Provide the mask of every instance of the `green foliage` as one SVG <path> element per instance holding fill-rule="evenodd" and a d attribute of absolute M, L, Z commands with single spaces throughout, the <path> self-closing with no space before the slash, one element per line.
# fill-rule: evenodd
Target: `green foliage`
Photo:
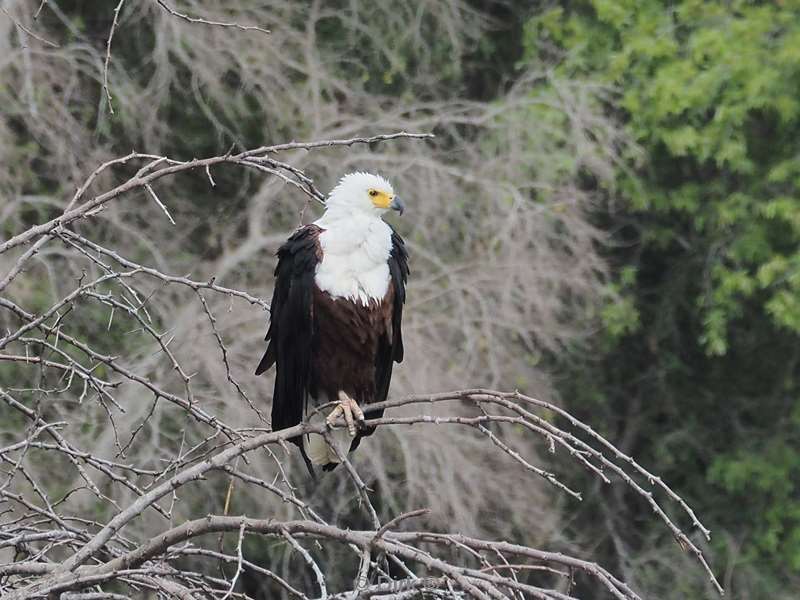
<path fill-rule="evenodd" d="M 794 142 L 800 132 L 800 60 L 800 20 L 796 11 L 774 3 L 759 6 L 749 2 L 715 3 L 688 1 L 672 5 L 660 2 L 611 2 L 599 0 L 572 6 L 571 12 L 557 7 L 530 21 L 526 35 L 530 53 L 557 43 L 570 53 L 561 68 L 572 77 L 592 75 L 621 91 L 614 109 L 623 112 L 630 135 L 646 151 L 647 161 L 636 174 L 621 173 L 620 183 L 632 208 L 664 218 L 665 225 L 646 234 L 664 242 L 675 232 L 673 215 L 691 226 L 688 233 L 713 250 L 708 256 L 707 285 L 698 297 L 707 324 L 701 340 L 709 354 L 723 354 L 728 348 L 727 336 L 731 321 L 742 316 L 742 305 L 757 291 L 764 291 L 763 307 L 779 326 L 800 332 L 800 303 L 790 300 L 800 292 L 800 281 L 794 268 L 800 259 L 800 162 Z"/>
<path fill-rule="evenodd" d="M 797 348 L 800 329 L 800 123 L 800 15 L 794 3 L 587 0 L 554 6 L 529 21 L 525 34 L 528 61 L 557 60 L 563 78 L 591 80 L 615 90 L 605 110 L 623 123 L 635 146 L 624 150 L 615 192 L 625 200 L 622 211 L 597 216 L 619 243 L 609 253 L 624 299 L 608 306 L 601 316 L 606 329 L 591 360 L 579 365 L 559 363 L 567 374 L 561 387 L 565 397 L 591 414 L 594 423 L 604 412 L 607 431 L 630 440 L 636 452 L 692 496 L 717 533 L 713 541 L 720 555 L 730 550 L 725 538 L 736 539 L 740 560 L 752 566 L 765 581 L 743 597 L 772 598 L 781 581 L 800 574 L 800 475 Z M 627 537 L 633 547 L 646 545 L 647 534 Z"/>
<path fill-rule="evenodd" d="M 608 334 L 615 338 L 636 330 L 639 325 L 639 316 L 636 308 L 634 299 L 629 297 L 624 297 L 614 303 L 609 303 L 604 306 L 601 317 L 603 323 Z"/>
<path fill-rule="evenodd" d="M 760 553 L 781 557 L 792 570 L 800 570 L 800 504 L 795 483 L 800 477 L 800 456 L 796 450 L 800 439 L 795 433 L 793 437 L 778 436 L 767 442 L 763 448 L 745 448 L 730 456 L 722 456 L 714 462 L 709 472 L 710 480 L 719 484 L 733 497 L 738 505 L 744 507 L 752 514 L 752 536 L 754 544 L 745 549 L 745 554 L 751 558 L 757 558 Z"/>

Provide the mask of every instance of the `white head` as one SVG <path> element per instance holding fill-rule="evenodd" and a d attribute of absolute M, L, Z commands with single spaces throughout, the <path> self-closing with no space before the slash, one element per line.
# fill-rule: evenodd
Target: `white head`
<path fill-rule="evenodd" d="M 353 214 L 366 214 L 372 216 L 379 217 L 388 209 L 395 210 L 402 214 L 404 206 L 401 200 L 396 196 L 390 183 L 384 178 L 378 175 L 364 172 L 355 172 L 344 175 L 330 193 L 325 203 L 326 208 Z"/>

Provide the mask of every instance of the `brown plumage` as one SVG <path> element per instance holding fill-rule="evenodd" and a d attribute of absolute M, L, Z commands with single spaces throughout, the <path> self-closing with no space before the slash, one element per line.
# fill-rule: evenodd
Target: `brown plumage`
<path fill-rule="evenodd" d="M 394 286 L 391 282 L 382 302 L 371 301 L 366 307 L 345 299 L 335 299 L 315 286 L 313 292 L 313 303 L 314 319 L 317 325 L 313 345 L 311 395 L 317 398 L 320 391 L 328 398 L 335 399 L 339 391 L 343 391 L 362 405 L 373 402 L 376 394 L 375 365 L 379 342 L 392 344 L 392 315 L 394 303 Z M 347 325 L 347 333 L 343 335 L 342 324 Z"/>
<path fill-rule="evenodd" d="M 406 279 L 408 275 L 407 256 L 403 240 L 391 230 L 391 249 L 387 262 L 390 277 L 386 293 L 380 301 L 372 300 L 367 304 L 340 297 L 334 298 L 315 283 L 315 272 L 323 257 L 319 236 L 325 230 L 316 225 L 308 225 L 296 231 L 278 251 L 278 264 L 275 271 L 276 283 L 272 301 L 266 351 L 256 370 L 257 375 L 276 365 L 276 376 L 272 407 L 272 428 L 277 430 L 293 426 L 302 421 L 308 411 L 320 404 L 336 401 L 341 390 L 362 406 L 386 400 L 394 362 L 402 362 L 403 356 L 401 328 Z M 359 445 L 361 438 L 372 433 L 374 428 L 363 427 L 349 442 L 350 452 Z M 309 470 L 313 471 L 302 440 L 296 437 L 292 441 L 299 446 Z M 368 411 L 367 418 L 380 418 L 383 410 Z M 329 461 L 322 469 L 329 470 L 336 464 Z"/>

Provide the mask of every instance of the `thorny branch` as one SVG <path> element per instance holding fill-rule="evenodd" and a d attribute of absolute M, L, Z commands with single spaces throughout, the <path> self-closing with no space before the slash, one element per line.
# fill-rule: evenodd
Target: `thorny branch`
<path fill-rule="evenodd" d="M 283 169 L 288 170 L 287 181 L 295 181 L 298 188 L 315 200 L 321 199 L 319 193 L 305 187 L 306 182 L 295 174 L 296 169 L 290 169 L 270 159 L 267 155 L 296 149 L 311 149 L 336 146 L 351 146 L 355 144 L 367 144 L 400 138 L 419 139 L 432 139 L 434 135 L 427 133 L 412 133 L 401 132 L 367 137 L 356 137 L 348 139 L 311 142 L 294 142 L 270 146 L 265 146 L 235 154 L 227 154 L 199 160 L 179 161 L 160 156 L 136 153 L 104 163 L 93 172 L 70 203 L 78 203 L 88 187 L 98 174 L 113 165 L 124 164 L 134 160 L 143 160 L 146 164 L 139 169 L 135 175 L 119 185 L 65 212 L 59 216 L 25 231 L 0 244 L 0 254 L 87 216 L 94 216 L 111 201 L 128 192 L 148 186 L 154 181 L 166 176 L 224 164 L 249 164 L 268 165 L 276 171 Z"/>
<path fill-rule="evenodd" d="M 53 48 L 59 48 L 59 45 L 42 37 L 23 25 L 10 14 L 4 6 L 0 6 L 0 10 L 12 21 L 17 29 L 23 32 L 27 35 Z"/>
<path fill-rule="evenodd" d="M 108 76 L 109 64 L 111 60 L 111 54 L 113 37 L 118 25 L 119 15 L 125 1 L 126 0 L 120 0 L 115 9 L 112 23 L 106 43 L 106 53 L 103 71 L 103 88 L 105 92 L 110 114 L 114 114 L 112 96 L 109 87 L 109 81 Z"/>
<path fill-rule="evenodd" d="M 197 17 L 193 17 L 183 13 L 179 12 L 168 5 L 162 0 L 155 0 L 161 7 L 171 15 L 193 24 L 202 24 L 214 26 L 234 28 L 244 31 L 257 31 L 266 34 L 270 34 L 269 30 L 256 26 L 244 25 L 234 22 L 227 22 L 213 21 Z"/>
<path fill-rule="evenodd" d="M 172 223 L 173 218 L 152 190 L 151 183 L 163 177 L 222 164 L 259 165 L 293 183 L 312 200 L 322 199 L 310 178 L 300 170 L 270 156 L 288 150 L 353 145 L 401 138 L 426 139 L 430 134 L 395 134 L 305 143 L 293 142 L 188 162 L 137 153 L 105 163 L 91 173 L 62 214 L 15 235 L 0 246 L 0 256 L 29 243 L 32 247 L 17 256 L 0 282 L 0 292 L 8 292 L 29 267 L 33 258 L 60 240 L 59 254 L 84 267 L 76 284 L 45 307 L 25 308 L 10 296 L 0 296 L 0 315 L 6 328 L 0 340 L 0 362 L 17 366 L 15 382 L 3 382 L 0 399 L 16 420 L 14 439 L 0 449 L 0 461 L 6 466 L 0 491 L 6 507 L 1 513 L 0 547 L 17 550 L 0 564 L 0 593 L 10 600 L 65 594 L 61 597 L 115 598 L 123 587 L 133 594 L 146 587 L 166 597 L 242 598 L 237 584 L 243 572 L 266 577 L 286 596 L 301 598 L 403 598 L 423 591 L 435 597 L 570 599 L 572 573 L 581 573 L 616 599 L 633 600 L 640 596 L 599 564 L 514 543 L 479 539 L 437 530 L 395 531 L 413 517 L 421 519 L 430 513 L 423 507 L 382 522 L 375 505 L 382 497 L 364 483 L 356 464 L 342 455 L 344 477 L 350 480 L 366 530 L 353 529 L 344 518 L 323 517 L 299 491 L 296 472 L 287 470 L 279 456 L 290 438 L 310 432 L 326 434 L 325 424 L 303 424 L 278 432 L 226 425 L 214 412 L 212 403 L 193 392 L 192 375 L 171 348 L 174 337 L 155 311 L 159 296 L 188 288 L 219 349 L 225 377 L 258 423 L 265 419 L 234 375 L 224 329 L 203 291 L 268 310 L 268 302 L 245 291 L 163 272 L 93 241 L 76 230 L 78 224 L 142 187 Z M 708 538 L 709 532 L 675 491 L 592 429 L 559 407 L 516 392 L 475 389 L 398 398 L 365 409 L 413 407 L 412 415 L 393 414 L 366 422 L 382 428 L 469 427 L 519 465 L 519 477 L 529 473 L 579 501 L 580 493 L 566 486 L 555 472 L 532 464 L 534 457 L 504 439 L 510 428 L 520 428 L 554 451 L 562 450 L 604 483 L 622 482 L 649 504 L 683 548 L 695 555 L 715 587 L 722 592 L 703 554 L 679 523 L 684 519 Z M 301 519 L 207 515 L 173 526 L 173 508 L 212 479 L 218 472 L 278 498 L 296 509 Z M 84 340 L 74 310 L 77 305 L 110 308 L 107 330 L 120 320 L 150 341 L 162 366 L 176 372 L 184 390 L 169 389 L 138 374 L 145 358 L 126 355 L 125 347 L 103 350 Z M 110 458 L 72 441 L 86 399 L 100 404 L 116 440 L 115 414 L 124 415 L 125 394 L 146 407 L 125 446 Z M 163 467 L 125 462 L 125 453 L 140 433 L 165 422 L 159 399 L 176 408 L 170 418 L 196 421 L 204 434 L 187 445 L 185 429 L 180 444 L 162 460 Z M 290 571 L 249 559 L 245 535 L 271 539 L 298 554 L 313 576 L 292 581 Z M 77 474 L 73 487 L 55 494 L 50 484 L 38 481 L 36 463 L 61 456 Z M 101 171 L 131 162 L 143 163 L 132 177 L 95 197 L 84 197 Z M 340 589 L 342 579 L 328 582 L 333 565 L 319 560 L 320 548 L 341 547 L 349 561 L 351 589 Z M 237 532 L 234 554 L 211 550 L 203 540 L 208 533 Z M 206 566 L 209 560 L 235 564 L 233 574 L 219 578 Z M 266 457 L 274 466 L 267 475 L 254 466 Z M 57 409 L 60 400 L 77 397 L 77 406 Z M 442 406 L 447 413 L 426 414 L 426 407 Z M 242 469 L 231 465 L 237 456 L 246 459 Z M 400 570 L 387 569 L 386 557 Z M 127 491 L 121 498 L 113 486 Z"/>

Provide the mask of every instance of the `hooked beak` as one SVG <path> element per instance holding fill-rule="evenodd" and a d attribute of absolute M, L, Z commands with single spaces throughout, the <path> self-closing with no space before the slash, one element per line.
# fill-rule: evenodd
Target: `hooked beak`
<path fill-rule="evenodd" d="M 401 217 L 405 209 L 405 203 L 401 200 L 399 196 L 394 196 L 389 206 L 390 209 L 398 212 Z"/>

